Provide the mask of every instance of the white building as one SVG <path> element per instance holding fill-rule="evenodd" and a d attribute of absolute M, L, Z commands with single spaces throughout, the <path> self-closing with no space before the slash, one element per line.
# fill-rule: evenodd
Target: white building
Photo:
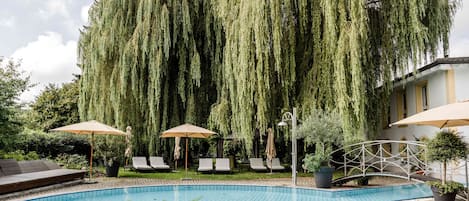
<path fill-rule="evenodd" d="M 407 76 L 403 79 L 394 82 L 394 88 L 390 100 L 389 116 L 385 118 L 388 124 L 392 123 L 415 114 L 426 110 L 458 101 L 469 100 L 469 57 L 460 57 L 458 58 L 441 58 L 423 67 L 418 69 L 417 76 Z M 439 129 L 431 126 L 416 126 L 411 125 L 407 126 L 392 126 L 394 127 L 384 126 L 380 139 L 399 140 L 414 140 L 424 138 L 431 139 Z M 457 128 L 462 134 L 467 142 L 469 142 L 469 126 Z M 399 153 L 399 145 L 394 143 L 391 149 L 393 154 Z M 458 176 L 453 175 L 453 179 L 463 182 L 464 180 Z"/>

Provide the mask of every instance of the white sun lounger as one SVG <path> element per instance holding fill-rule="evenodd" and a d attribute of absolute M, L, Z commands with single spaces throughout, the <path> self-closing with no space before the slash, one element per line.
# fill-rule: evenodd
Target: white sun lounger
<path fill-rule="evenodd" d="M 165 162 L 164 163 L 163 157 L 159 157 L 151 156 L 150 159 L 150 166 L 155 169 L 158 170 L 170 170 L 169 164 L 168 166 Z"/>
<path fill-rule="evenodd" d="M 212 158 L 199 158 L 199 164 L 198 171 L 201 172 L 209 172 L 213 171 L 213 162 Z"/>
<path fill-rule="evenodd" d="M 146 157 L 132 157 L 132 165 L 135 170 L 140 171 L 146 171 L 153 170 L 153 168 L 149 166 L 148 166 L 147 162 Z"/>
<path fill-rule="evenodd" d="M 268 168 L 273 170 L 276 171 L 280 171 L 285 170 L 285 167 L 280 164 L 279 158 L 273 158 L 271 163 L 269 160 L 266 160 L 266 163 Z"/>
<path fill-rule="evenodd" d="M 227 158 L 216 158 L 215 171 L 218 172 L 231 172 L 230 163 L 229 159 Z"/>
<path fill-rule="evenodd" d="M 251 169 L 252 169 L 256 171 L 266 171 L 267 169 L 267 168 L 263 163 L 263 159 L 261 158 L 250 158 L 249 161 L 250 161 L 250 165 Z"/>

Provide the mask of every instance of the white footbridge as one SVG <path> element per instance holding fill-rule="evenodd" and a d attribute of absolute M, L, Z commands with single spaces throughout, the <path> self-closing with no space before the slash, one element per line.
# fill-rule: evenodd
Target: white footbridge
<path fill-rule="evenodd" d="M 435 172 L 430 168 L 426 152 L 426 145 L 420 141 L 404 141 L 382 140 L 376 140 L 374 141 L 367 141 L 343 147 L 332 152 L 335 159 L 331 160 L 332 165 L 338 170 L 343 170 L 343 176 L 334 180 L 332 184 L 340 185 L 352 180 L 364 177 L 380 176 L 395 177 L 422 182 L 435 180 L 439 180 L 429 175 Z M 469 200 L 469 191 L 468 162 L 468 156 L 461 165 L 454 169 L 465 169 L 466 187 L 465 191 L 458 193 L 458 197 L 465 200 Z M 390 150 L 398 148 L 398 151 L 394 153 Z"/>
<path fill-rule="evenodd" d="M 428 173 L 429 167 L 426 157 L 426 146 L 424 143 L 417 141 L 403 141 L 381 140 L 377 140 L 375 141 L 367 141 L 343 147 L 343 148 L 333 151 L 332 155 L 333 155 L 342 160 L 333 160 L 331 161 L 337 170 L 343 170 L 343 177 L 334 180 L 334 184 L 339 184 L 362 177 L 373 176 L 385 176 L 402 178 L 410 180 L 426 181 L 432 178 L 424 176 Z M 399 147 L 399 153 L 391 153 L 392 147 Z M 341 157 L 336 156 L 341 155 Z"/>

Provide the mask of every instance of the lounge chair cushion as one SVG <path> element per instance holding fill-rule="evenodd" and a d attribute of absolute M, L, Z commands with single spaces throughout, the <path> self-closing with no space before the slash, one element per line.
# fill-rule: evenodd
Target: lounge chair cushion
<path fill-rule="evenodd" d="M 156 169 L 170 169 L 169 165 L 165 164 L 164 159 L 163 161 L 163 157 L 150 157 L 150 166 Z"/>
<path fill-rule="evenodd" d="M 222 172 L 231 171 L 230 164 L 230 162 L 228 158 L 216 158 L 215 170 L 219 172 L 221 171 Z"/>
<path fill-rule="evenodd" d="M 19 161 L 18 164 L 20 168 L 22 173 L 27 173 L 45 171 L 50 169 L 44 164 L 42 160 L 32 160 L 30 161 Z"/>
<path fill-rule="evenodd" d="M 57 163 L 47 160 L 43 160 L 42 162 L 47 166 L 49 170 L 57 169 L 61 169 L 61 168 Z"/>
<path fill-rule="evenodd" d="M 0 160 L 0 165 L 1 171 L 2 171 L 4 175 L 11 175 L 20 174 L 22 173 L 21 170 L 20 166 L 19 166 L 17 161 L 14 159 L 4 159 Z"/>
<path fill-rule="evenodd" d="M 268 168 L 274 170 L 283 170 L 286 168 L 280 164 L 280 162 L 279 158 L 273 158 L 272 161 L 273 162 L 271 162 L 267 160 L 267 164 L 266 162 Z"/>
<path fill-rule="evenodd" d="M 133 157 L 132 160 L 132 164 L 134 168 L 134 169 L 139 170 L 153 170 L 153 168 L 147 165 L 147 161 L 145 157 Z"/>
<path fill-rule="evenodd" d="M 62 182 L 77 179 L 82 179 L 86 171 L 79 170 L 63 169 L 56 169 L 52 170 L 48 170 L 44 171 L 27 173 L 10 175 L 6 176 L 0 177 L 0 194 L 5 193 L 28 189 L 31 188 L 43 186 Z"/>
<path fill-rule="evenodd" d="M 266 168 L 263 163 L 263 159 L 261 158 L 252 158 L 248 159 L 250 160 L 250 167 L 254 170 L 258 171 L 263 170 L 267 170 L 267 166 Z"/>
<path fill-rule="evenodd" d="M 213 169 L 213 160 L 210 158 L 200 158 L 199 160 L 199 164 L 198 171 L 203 172 L 212 171 Z"/>

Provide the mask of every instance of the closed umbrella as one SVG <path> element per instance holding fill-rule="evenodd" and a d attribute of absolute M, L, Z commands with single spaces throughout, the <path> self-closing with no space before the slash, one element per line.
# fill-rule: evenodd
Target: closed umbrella
<path fill-rule="evenodd" d="M 267 132 L 268 132 L 267 144 L 266 145 L 266 150 L 265 150 L 267 158 L 270 162 L 271 164 L 270 168 L 272 174 L 272 161 L 276 156 L 276 151 L 274 139 L 274 136 L 272 128 L 268 128 Z"/>
<path fill-rule="evenodd" d="M 163 138 L 172 137 L 182 137 L 186 138 L 185 160 L 185 169 L 187 175 L 187 169 L 188 169 L 187 165 L 188 147 L 188 138 L 207 138 L 216 133 L 207 129 L 196 126 L 187 123 L 170 129 L 163 132 L 162 133 L 161 137 Z"/>
<path fill-rule="evenodd" d="M 91 183 L 92 175 L 92 165 L 93 153 L 94 139 L 94 135 L 113 135 L 124 136 L 128 135 L 124 132 L 94 120 L 90 120 L 92 121 L 83 122 L 69 125 L 49 130 L 55 132 L 66 132 L 76 134 L 91 135 L 91 139 L 90 162 L 90 170 L 89 177 Z"/>
<path fill-rule="evenodd" d="M 132 136 L 131 131 L 132 129 L 129 125 L 126 129 L 126 144 L 127 146 L 125 152 L 126 161 L 125 165 L 127 166 L 128 165 L 128 161 L 132 156 L 133 155 L 132 152 Z"/>
<path fill-rule="evenodd" d="M 180 149 L 181 151 L 180 143 L 181 137 L 175 137 L 175 144 L 174 153 L 175 167 L 176 171 L 177 169 L 177 161 L 180 157 Z"/>

